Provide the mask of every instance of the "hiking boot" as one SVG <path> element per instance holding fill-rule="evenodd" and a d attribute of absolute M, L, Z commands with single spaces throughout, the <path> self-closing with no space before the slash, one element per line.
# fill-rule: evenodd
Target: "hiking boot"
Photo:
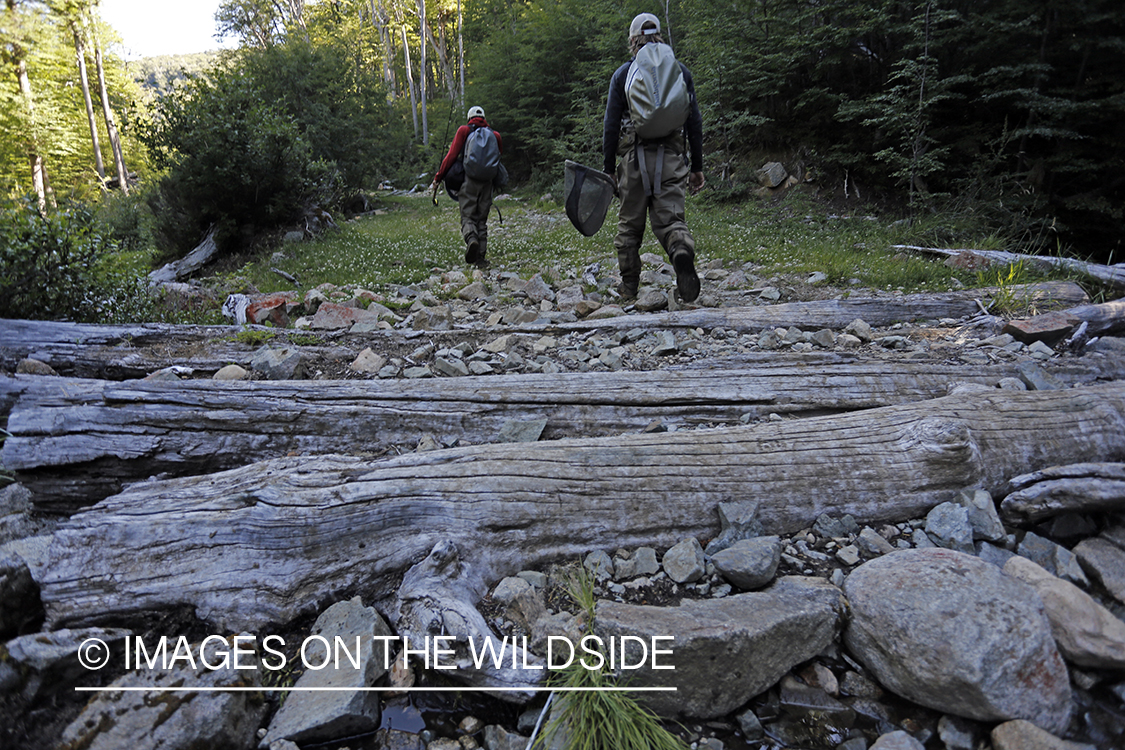
<path fill-rule="evenodd" d="M 700 292 L 700 282 L 694 266 L 692 253 L 681 247 L 674 250 L 672 256 L 672 264 L 676 273 L 677 289 L 681 300 L 686 303 L 695 302 Z"/>
<path fill-rule="evenodd" d="M 476 265 L 480 263 L 483 259 L 483 255 L 481 252 L 479 242 L 475 239 L 469 241 L 467 247 L 464 258 L 467 264 Z"/>
<path fill-rule="evenodd" d="M 630 284 L 623 281 L 618 285 L 616 290 L 623 301 L 628 300 L 632 300 L 636 298 L 638 293 L 638 284 Z"/>

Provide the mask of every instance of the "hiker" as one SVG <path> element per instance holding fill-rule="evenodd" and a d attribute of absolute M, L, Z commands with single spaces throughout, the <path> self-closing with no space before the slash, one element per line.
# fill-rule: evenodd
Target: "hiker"
<path fill-rule="evenodd" d="M 641 270 L 640 250 L 648 214 L 654 232 L 675 269 L 678 293 L 683 302 L 692 302 L 699 296 L 700 284 L 694 265 L 695 241 L 685 221 L 685 191 L 697 192 L 706 184 L 702 169 L 702 119 L 695 96 L 693 79 L 687 67 L 673 59 L 670 46 L 663 44 L 658 17 L 644 12 L 633 19 L 629 29 L 629 47 L 633 59 L 616 70 L 611 79 L 603 130 L 604 170 L 615 178 L 620 200 L 618 232 L 614 241 L 622 279 L 618 291 L 624 299 L 636 298 Z M 647 95 L 639 86 L 637 72 L 652 69 L 665 78 Z"/>
<path fill-rule="evenodd" d="M 487 219 L 492 207 L 493 188 L 500 169 L 499 159 L 502 152 L 502 142 L 499 134 L 488 126 L 483 109 L 474 105 L 467 112 L 468 122 L 457 130 L 448 152 L 434 178 L 432 187 L 434 191 L 459 161 L 464 168 L 464 181 L 456 191 L 461 217 L 461 232 L 466 245 L 465 262 L 483 268 L 487 266 Z"/>

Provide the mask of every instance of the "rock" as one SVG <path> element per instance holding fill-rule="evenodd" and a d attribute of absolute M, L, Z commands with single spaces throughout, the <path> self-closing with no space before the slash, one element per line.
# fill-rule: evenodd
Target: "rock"
<path fill-rule="evenodd" d="M 538 620 L 546 615 L 546 609 L 542 599 L 533 587 L 526 581 L 518 577 L 508 577 L 501 580 L 492 593 L 493 600 L 505 606 L 505 615 L 519 626 L 526 632 L 530 633 Z"/>
<path fill-rule="evenodd" d="M 286 380 L 303 378 L 306 370 L 300 350 L 295 347 L 287 347 L 280 349 L 272 349 L 266 346 L 256 351 L 251 360 L 251 366 L 254 371 L 263 375 L 269 380 Z"/>
<path fill-rule="evenodd" d="M 665 553 L 662 559 L 662 565 L 666 574 L 677 583 L 692 583 L 702 578 L 706 571 L 704 553 L 699 541 L 695 538 L 691 537 L 676 544 Z"/>
<path fill-rule="evenodd" d="M 457 294 L 458 298 L 464 301 L 475 301 L 485 299 L 488 295 L 488 290 L 482 281 L 475 281 L 460 289 Z"/>
<path fill-rule="evenodd" d="M 95 750 L 120 750 L 124 748 L 159 748 L 163 750 L 194 750 L 199 747 L 214 750 L 245 750 L 255 745 L 256 734 L 268 706 L 252 691 L 210 691 L 193 693 L 177 692 L 172 688 L 258 687 L 262 669 L 235 669 L 233 656 L 223 665 L 222 650 L 233 651 L 234 646 L 228 641 L 211 641 L 205 656 L 207 662 L 221 668 L 209 669 L 200 662 L 195 669 L 180 659 L 172 670 L 134 670 L 113 682 L 110 687 L 146 688 L 150 690 L 99 692 L 61 735 L 59 746 Z"/>
<path fill-rule="evenodd" d="M 1020 555 L 1035 562 L 1054 575 L 1077 584 L 1088 586 L 1088 580 L 1083 572 L 1075 554 L 1063 547 L 1033 533 L 1028 532 L 1021 541 L 1016 551 Z"/>
<path fill-rule="evenodd" d="M 387 362 L 386 358 L 381 355 L 377 354 L 369 347 L 361 351 L 357 357 L 352 362 L 348 367 L 353 371 L 366 374 L 376 374 L 385 366 Z"/>
<path fill-rule="evenodd" d="M 487 750 L 526 750 L 528 738 L 518 734 L 510 732 L 498 725 L 489 725 L 484 728 L 483 734 L 484 746 Z"/>
<path fill-rule="evenodd" d="M 1063 311 L 1053 311 L 1025 319 L 1011 320 L 1003 327 L 1002 332 L 1025 344 L 1031 344 L 1035 342 L 1041 342 L 1049 346 L 1054 346 L 1068 335 L 1081 323 L 1080 319 Z"/>
<path fill-rule="evenodd" d="M 469 375 L 469 370 L 467 365 L 462 361 L 454 357 L 436 357 L 434 361 L 433 368 L 438 374 L 448 377 L 460 377 Z"/>
<path fill-rule="evenodd" d="M 324 669 L 307 669 L 295 683 L 298 688 L 328 688 L 332 690 L 291 692 L 274 716 L 259 747 L 266 748 L 276 740 L 287 739 L 300 744 L 325 741 L 372 731 L 380 726 L 380 697 L 378 693 L 345 690 L 372 686 L 386 672 L 384 642 L 375 638 L 392 635 L 390 629 L 373 607 L 364 607 L 359 597 L 334 604 L 322 613 L 311 630 L 310 637 L 319 636 L 332 645 L 338 637 L 359 659 L 358 669 L 348 657 L 341 658 L 338 666 L 331 663 Z M 307 650 L 307 662 L 320 665 L 333 653 L 319 641 L 313 641 Z M 359 644 L 359 654 L 354 653 L 354 645 Z"/>
<path fill-rule="evenodd" d="M 278 328 L 285 328 L 289 326 L 290 321 L 288 313 L 289 306 L 296 302 L 297 294 L 291 293 L 275 293 L 253 299 L 246 308 L 245 313 L 247 323 L 259 325 L 264 325 L 268 324 Z"/>
<path fill-rule="evenodd" d="M 948 501 L 937 506 L 927 514 L 925 530 L 928 536 L 939 546 L 970 554 L 976 552 L 973 543 L 973 529 L 969 520 L 969 512 L 967 507 Z"/>
<path fill-rule="evenodd" d="M 771 582 L 775 576 L 780 561 L 781 545 L 780 539 L 775 536 L 741 540 L 712 556 L 711 560 L 720 574 L 731 584 L 745 590 L 759 589 Z"/>
<path fill-rule="evenodd" d="M 955 501 L 965 507 L 968 512 L 968 520 L 971 526 L 973 539 L 978 540 L 997 541 L 1003 539 L 1006 534 L 990 492 L 982 489 L 965 489 L 960 492 Z"/>
<path fill-rule="evenodd" d="M 944 715 L 938 720 L 937 730 L 940 738 L 947 750 L 976 750 L 978 741 L 979 729 L 975 723 L 957 716 L 949 715 Z"/>
<path fill-rule="evenodd" d="M 712 556 L 740 540 L 758 537 L 764 535 L 761 523 L 757 517 L 759 502 L 752 500 L 720 502 L 717 509 L 720 523 L 720 533 L 706 546 L 705 553 Z"/>
<path fill-rule="evenodd" d="M 1112 596 L 1120 602 L 1125 603 L 1125 550 L 1100 537 L 1081 541 L 1073 551 L 1084 570 L 1101 583 Z"/>
<path fill-rule="evenodd" d="M 212 379 L 218 381 L 236 381 L 249 379 L 250 374 L 247 370 L 240 366 L 235 364 L 230 364 L 221 368 L 214 374 Z"/>
<path fill-rule="evenodd" d="M 640 290 L 634 304 L 637 310 L 643 312 L 652 312 L 665 309 L 669 306 L 669 299 L 667 294 L 661 290 L 650 287 L 645 287 Z"/>
<path fill-rule="evenodd" d="M 903 730 L 896 731 L 884 734 L 877 738 L 870 750 L 924 750 L 924 745 L 909 733 Z"/>
<path fill-rule="evenodd" d="M 1080 743 L 1065 741 L 1044 730 L 1032 723 L 1024 720 L 1016 720 L 1000 724 L 991 731 L 991 738 L 993 750 L 1095 750 L 1094 746 Z"/>
<path fill-rule="evenodd" d="M 673 331 L 664 330 L 656 332 L 656 344 L 652 349 L 650 353 L 654 356 L 667 356 L 675 353 L 679 351 Z"/>
<path fill-rule="evenodd" d="M 1006 562 L 1003 572 L 1031 585 L 1041 597 L 1058 648 L 1067 660 L 1080 666 L 1103 669 L 1125 669 L 1125 624 L 1075 585 L 1053 575 L 1031 560 L 1016 556 Z"/>
<path fill-rule="evenodd" d="M 901 550 L 864 564 L 849 576 L 844 587 L 853 615 L 844 637 L 847 647 L 887 688 L 923 706 L 969 718 L 989 721 L 1024 718 L 1051 731 L 1062 731 L 1069 721 L 1071 698 L 1068 672 L 1055 646 L 1042 603 L 1030 587 L 1003 574 L 998 568 L 968 555 L 945 549 Z"/>
<path fill-rule="evenodd" d="M 736 719 L 744 739 L 750 742 L 761 739 L 765 736 L 765 732 L 759 719 L 755 713 L 749 709 L 736 715 Z"/>
<path fill-rule="evenodd" d="M 777 188 L 785 182 L 789 175 L 787 170 L 783 164 L 779 162 L 769 162 L 757 170 L 756 175 L 761 186 L 768 188 Z"/>
<path fill-rule="evenodd" d="M 873 341 L 874 337 L 874 332 L 871 326 L 861 319 L 857 319 L 844 328 L 844 332 L 853 336 L 865 343 Z"/>
<path fill-rule="evenodd" d="M 7 661 L 25 675 L 23 695 L 30 699 L 71 688 L 78 679 L 89 674 L 88 663 L 107 663 L 124 654 L 120 644 L 132 631 L 119 628 L 90 627 L 78 629 L 64 629 L 43 633 L 34 633 L 18 637 L 4 644 Z M 6 609 L 9 601 L 4 601 Z M 96 639 L 99 643 L 89 640 Z"/>
<path fill-rule="evenodd" d="M 861 560 L 858 549 L 855 545 L 847 545 L 838 550 L 835 556 L 842 563 L 850 567 L 858 564 Z"/>
<path fill-rule="evenodd" d="M 614 570 L 613 563 L 608 554 L 601 550 L 597 550 L 588 554 L 584 561 L 584 567 L 594 575 L 596 579 L 605 579 L 614 577 Z"/>
<path fill-rule="evenodd" d="M 348 329 L 360 322 L 378 323 L 379 313 L 375 311 L 328 302 L 321 302 L 310 322 L 310 328 L 316 330 L 333 330 Z"/>
<path fill-rule="evenodd" d="M 0 621 L 0 639 L 5 639 L 18 633 L 29 621 L 41 617 L 43 612 L 39 597 L 39 591 L 25 562 L 17 555 L 0 553 Z"/>
<path fill-rule="evenodd" d="M 537 304 L 545 300 L 553 302 L 556 298 L 554 292 L 551 288 L 544 280 L 541 274 L 535 274 L 523 287 L 522 291 L 527 295 L 529 299 Z"/>
<path fill-rule="evenodd" d="M 881 535 L 870 527 L 864 527 L 857 538 L 856 542 L 858 547 L 870 556 L 875 556 L 892 553 L 895 549 L 894 546 Z"/>
<path fill-rule="evenodd" d="M 819 578 L 786 577 L 764 591 L 732 595 L 721 599 L 685 600 L 677 608 L 624 604 L 604 600 L 598 603 L 594 632 L 601 637 L 632 635 L 647 640 L 653 636 L 676 635 L 674 644 L 658 641 L 659 648 L 670 648 L 674 653 L 661 656 L 658 665 L 674 665 L 674 670 L 640 669 L 628 672 L 633 685 L 640 687 L 676 686 L 678 692 L 655 692 L 639 694 L 637 699 L 662 716 L 671 717 L 714 718 L 728 714 L 774 684 L 794 666 L 813 657 L 834 640 L 843 603 L 839 590 Z M 638 661 L 635 654 L 628 657 L 631 664 Z"/>
<path fill-rule="evenodd" d="M 31 358 L 21 359 L 17 364 L 16 369 L 16 374 L 47 376 L 58 376 L 58 373 L 49 365 L 39 360 Z"/>
<path fill-rule="evenodd" d="M 412 327 L 415 330 L 447 331 L 452 329 L 452 320 L 451 311 L 448 306 L 437 306 L 433 307 L 423 307 L 413 314 Z"/>

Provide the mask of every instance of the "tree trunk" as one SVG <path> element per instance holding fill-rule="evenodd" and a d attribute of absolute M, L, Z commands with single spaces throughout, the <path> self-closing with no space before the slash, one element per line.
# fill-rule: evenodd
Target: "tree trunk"
<path fill-rule="evenodd" d="M 6 427 L 11 434 L 3 444 L 3 463 L 30 492 L 40 510 L 67 513 L 119 492 L 124 485 L 153 476 L 198 475 L 283 456 L 340 453 L 380 455 L 413 451 L 423 436 L 431 435 L 448 445 L 496 442 L 508 422 L 544 421 L 542 439 L 589 437 L 640 432 L 655 421 L 668 430 L 760 421 L 776 414 L 790 417 L 831 414 L 913 402 L 946 395 L 955 382 L 995 386 L 1000 379 L 1020 375 L 1016 363 L 967 369 L 943 364 L 854 361 L 815 367 L 790 362 L 763 364 L 755 368 L 450 378 L 421 381 L 295 381 L 218 383 L 210 380 L 112 383 L 69 379 L 0 379 L 0 399 L 15 402 Z M 1090 383 L 1107 373 L 1080 365 L 1053 371 L 1064 384 Z"/>
<path fill-rule="evenodd" d="M 415 83 L 414 81 L 410 59 L 409 48 L 405 24 L 401 24 L 401 32 L 403 47 L 404 62 L 411 104 L 411 110 L 413 121 L 415 139 L 419 134 L 418 111 L 418 106 Z"/>
<path fill-rule="evenodd" d="M 853 413 L 740 427 L 620 437 L 474 446 L 406 455 L 385 461 L 340 456 L 283 458 L 207 476 L 140 483 L 72 517 L 56 532 L 39 583 L 50 629 L 188 606 L 215 627 L 237 632 L 290 621 L 342 596 L 361 594 L 367 602 L 391 601 L 404 573 L 440 544 L 455 544 L 463 561 L 462 588 L 481 594 L 498 577 L 599 549 L 646 546 L 666 548 L 690 536 L 707 539 L 718 531 L 717 504 L 751 497 L 759 503 L 758 517 L 766 533 L 791 534 L 811 525 L 821 514 L 851 515 L 861 524 L 900 522 L 918 517 L 970 486 L 998 493 L 1011 477 L 1050 466 L 1085 461 L 1119 462 L 1125 455 L 1125 382 L 1046 392 L 990 391 Z"/>
<path fill-rule="evenodd" d="M 100 181 L 100 186 L 104 191 L 106 178 L 104 162 L 101 151 L 97 126 L 89 85 L 85 55 L 85 48 L 81 33 L 77 22 L 72 22 L 71 26 L 74 38 L 80 83 L 82 90 L 90 133 L 96 168 Z"/>
<path fill-rule="evenodd" d="M 429 139 L 427 97 L 427 78 L 426 47 L 427 25 L 425 6 L 425 0 L 418 0 L 419 19 L 420 27 L 419 31 L 420 49 L 420 101 L 422 121 L 422 137 L 423 145 L 428 145 Z"/>
<path fill-rule="evenodd" d="M 99 92 L 108 134 L 113 153 L 119 185 L 124 195 L 129 195 L 128 176 L 124 160 L 119 136 L 106 85 L 100 43 L 95 28 L 94 35 L 94 54 L 99 86 Z"/>
<path fill-rule="evenodd" d="M 1096 264 L 1069 258 L 1038 255 L 1030 255 L 1000 251 L 972 249 L 954 249 L 932 248 L 907 245 L 894 245 L 893 248 L 949 257 L 956 257 L 962 255 L 974 255 L 999 264 L 1031 263 L 1048 268 L 1062 268 L 1086 274 L 1117 289 L 1125 289 L 1125 268 Z"/>

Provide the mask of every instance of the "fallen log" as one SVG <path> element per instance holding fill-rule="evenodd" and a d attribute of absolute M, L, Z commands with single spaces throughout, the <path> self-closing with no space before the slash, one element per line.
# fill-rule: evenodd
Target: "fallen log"
<path fill-rule="evenodd" d="M 991 290 L 973 290 L 965 292 L 909 295 L 898 298 L 854 298 L 745 307 L 709 308 L 581 321 L 573 323 L 461 329 L 450 331 L 382 331 L 351 335 L 333 344 L 331 335 L 323 336 L 323 346 L 301 346 L 311 357 L 350 361 L 367 345 L 379 351 L 410 350 L 419 337 L 452 344 L 471 339 L 486 340 L 507 332 L 560 332 L 603 329 L 723 328 L 740 333 L 755 333 L 767 328 L 843 329 L 859 317 L 875 327 L 906 321 L 969 317 L 979 312 L 979 299 L 986 299 Z M 14 371 L 19 360 L 29 357 L 43 361 L 65 376 L 107 379 L 139 378 L 164 367 L 178 366 L 209 374 L 230 363 L 247 366 L 256 348 L 237 342 L 237 334 L 243 329 L 236 326 L 178 326 L 159 324 L 124 326 L 89 325 L 43 321 L 0 320 L 0 370 Z M 1071 307 L 1089 301 L 1082 289 L 1073 283 L 1053 282 L 1028 286 L 1024 292 L 1032 298 Z M 299 331 L 250 326 L 245 329 L 273 336 L 272 342 L 281 343 Z"/>
<path fill-rule="evenodd" d="M 994 386 L 1003 378 L 1021 376 L 1017 362 L 968 367 L 928 362 L 843 361 L 806 363 L 779 357 L 777 362 L 733 369 L 690 369 L 677 371 L 543 374 L 413 380 L 215 382 L 210 380 L 113 382 L 57 378 L 0 378 L 0 401 L 5 390 L 24 389 L 9 418 L 2 462 L 32 494 L 37 509 L 64 514 L 120 491 L 126 484 L 153 476 L 199 475 L 281 456 L 344 453 L 377 455 L 413 450 L 423 435 L 432 434 L 447 444 L 494 442 L 507 422 L 545 419 L 544 439 L 602 436 L 640 431 L 657 419 L 665 430 L 754 421 L 773 415 L 800 416 L 835 413 L 913 402 L 946 395 L 953 384 L 963 382 Z M 1072 385 L 1125 375 L 1082 360 L 1052 363 L 1044 368 L 1065 385 Z"/>
<path fill-rule="evenodd" d="M 1035 523 L 1065 512 L 1125 512 L 1125 463 L 1081 463 L 1076 465 L 1056 466 L 1014 477 L 1007 486 L 1010 491 L 1002 501 L 1000 508 L 1004 520 L 1010 523 Z"/>
<path fill-rule="evenodd" d="M 1118 266 L 1107 266 L 1070 258 L 1038 255 L 1030 255 L 1001 251 L 974 249 L 948 249 L 923 247 L 908 245 L 893 245 L 892 248 L 948 257 L 955 257 L 966 254 L 980 257 L 998 264 L 1005 263 L 1009 264 L 1026 263 L 1034 264 L 1049 268 L 1061 268 L 1080 272 L 1116 288 L 1125 289 L 1125 268 Z"/>
<path fill-rule="evenodd" d="M 499 576 L 602 548 L 649 546 L 665 548 L 691 535 L 706 539 L 718 532 L 717 504 L 750 497 L 759 502 L 759 518 L 766 533 L 795 533 L 824 513 L 853 515 L 859 523 L 898 522 L 919 517 L 968 486 L 998 492 L 1013 475 L 1050 466 L 1088 460 L 1119 461 L 1125 456 L 1125 382 L 1055 391 L 1023 392 L 996 389 L 847 414 L 740 427 L 521 444 L 491 444 L 411 454 L 376 463 L 359 457 L 282 458 L 207 476 L 141 483 L 74 515 L 56 532 L 39 583 L 50 629 L 190 605 L 200 618 L 222 628 L 256 630 L 273 623 L 284 623 L 342 596 L 359 594 L 368 602 L 392 600 L 404 572 L 446 541 L 461 550 L 461 587 L 479 596 Z"/>
<path fill-rule="evenodd" d="M 997 289 L 979 289 L 970 291 L 938 294 L 919 294 L 885 298 L 850 298 L 787 303 L 754 307 L 702 308 L 644 315 L 646 327 L 713 329 L 719 327 L 742 333 L 760 331 L 764 329 L 796 327 L 805 330 L 831 329 L 842 330 L 858 318 L 876 327 L 923 320 L 958 319 L 972 316 L 982 311 L 982 302 L 997 293 Z M 1021 297 L 1041 305 L 1074 305 L 1088 301 L 1088 296 L 1078 285 L 1068 282 L 1045 282 L 1014 287 Z M 643 316 L 621 316 L 614 318 L 580 321 L 557 326 L 564 330 L 585 330 L 597 328 L 635 328 Z"/>
<path fill-rule="evenodd" d="M 218 248 L 214 238 L 215 230 L 213 226 L 201 242 L 189 253 L 181 259 L 171 262 L 149 273 L 149 282 L 154 285 L 169 282 L 173 282 L 190 275 L 209 263 L 218 252 Z"/>

